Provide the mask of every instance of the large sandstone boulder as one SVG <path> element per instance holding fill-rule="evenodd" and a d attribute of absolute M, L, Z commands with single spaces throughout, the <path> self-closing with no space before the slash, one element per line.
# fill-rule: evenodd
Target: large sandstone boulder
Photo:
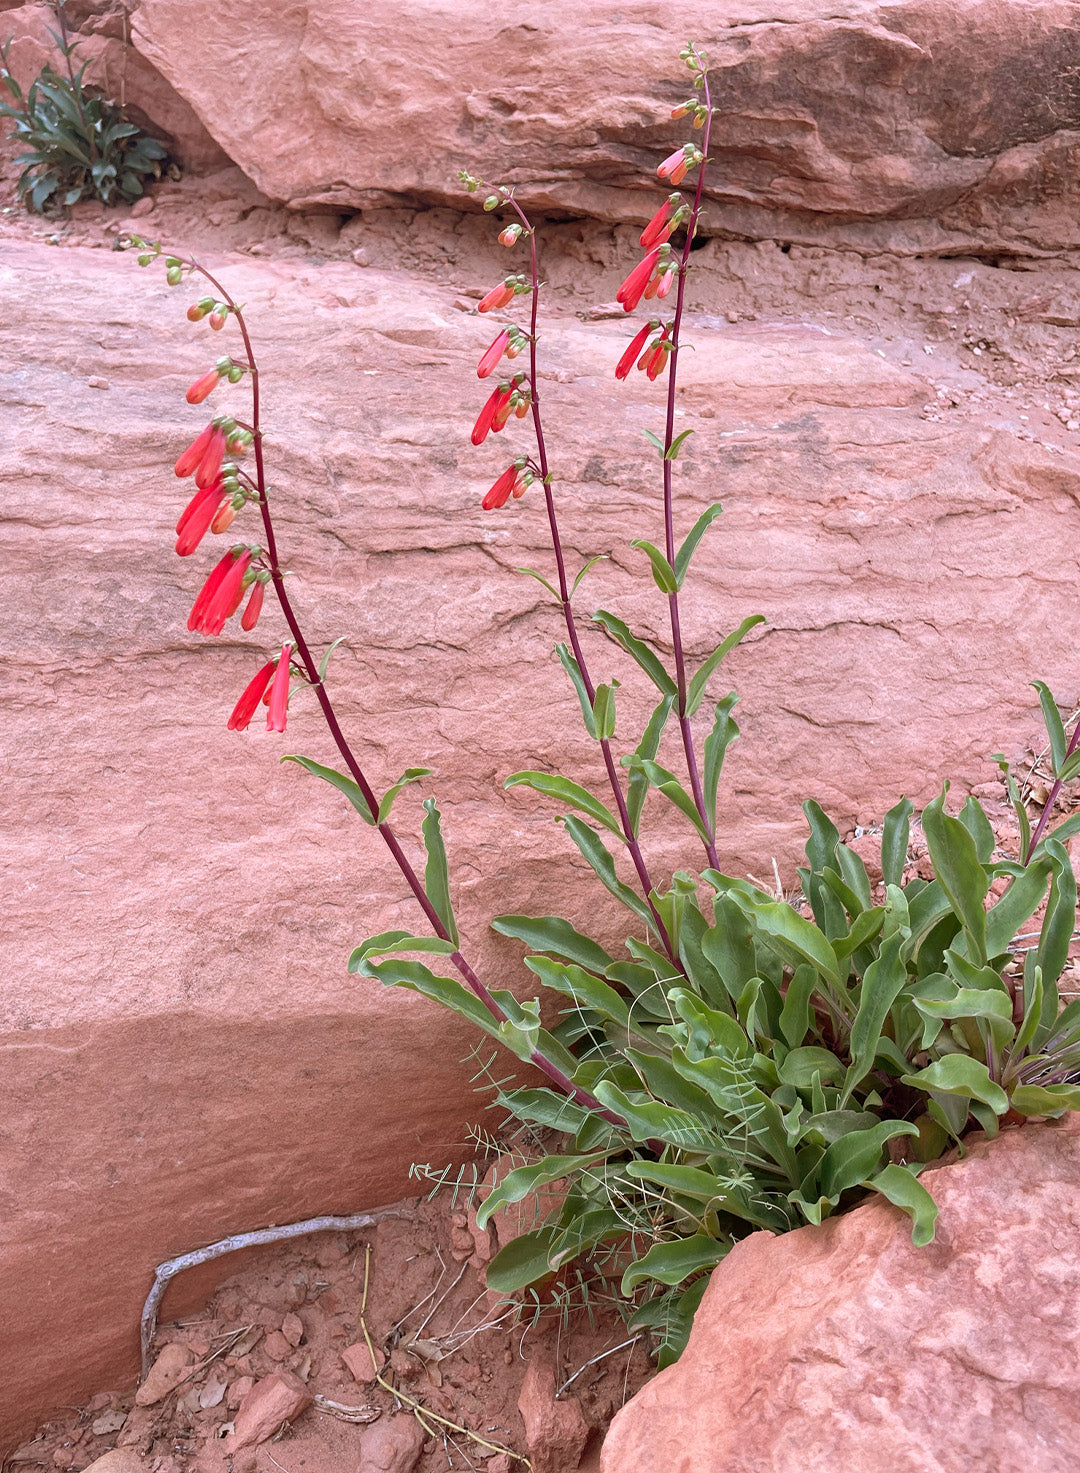
<path fill-rule="evenodd" d="M 347 978 L 344 959 L 361 936 L 419 920 L 379 841 L 336 794 L 277 758 L 290 751 L 335 760 L 309 699 L 296 696 L 285 738 L 224 729 L 236 694 L 283 632 L 279 619 L 210 642 L 186 633 L 185 616 L 213 552 L 178 561 L 170 533 L 185 492 L 168 467 L 204 420 L 182 391 L 230 341 L 184 322 L 186 298 L 125 255 L 9 244 L 0 259 L 0 401 L 9 432 L 0 446 L 5 772 L 0 847 L 8 900 L 0 947 L 0 1443 L 29 1429 L 53 1405 L 135 1373 L 138 1313 L 157 1262 L 234 1231 L 382 1203 L 404 1193 L 411 1160 L 446 1160 L 481 1107 L 471 1089 L 473 1034 L 423 999 Z M 1014 425 L 924 419 L 925 381 L 835 329 L 725 321 L 695 309 L 678 412 L 694 434 L 677 466 L 677 514 L 683 527 L 716 495 L 726 503 L 684 594 L 684 628 L 694 656 L 755 609 L 771 621 L 716 680 L 741 689 L 744 738 L 732 751 L 720 849 L 726 867 L 767 877 L 775 855 L 789 878 L 802 829 L 797 803 L 813 792 L 844 822 L 872 823 L 902 790 L 923 803 L 946 774 L 969 786 L 993 775 L 987 748 L 1019 752 L 1038 729 L 1030 676 L 1075 690 L 1074 569 L 1046 552 L 1070 544 L 1080 486 L 1077 457 L 1017 440 Z M 520 426 L 476 451 L 467 435 L 483 396 L 474 367 L 493 325 L 459 310 L 450 286 L 350 263 L 211 258 L 250 310 L 263 364 L 269 468 L 294 599 L 316 644 L 347 634 L 330 667 L 330 690 L 379 787 L 411 763 L 435 768 L 467 954 L 497 984 L 521 976 L 516 947 L 485 930 L 497 911 L 562 911 L 613 941 L 624 928 L 570 859 L 549 805 L 500 781 L 517 767 L 556 767 L 593 781 L 598 767 L 550 645 L 561 630 L 544 592 L 513 569 L 550 566 L 542 508 L 534 492 L 499 515 L 481 512 L 479 498 L 526 439 Z M 546 322 L 543 380 L 555 472 L 571 558 L 612 551 L 584 587 L 582 611 L 605 604 L 663 640 L 664 614 L 629 536 L 657 536 L 656 463 L 638 428 L 661 425 L 657 389 L 611 378 L 627 326 L 557 314 Z M 648 696 L 615 649 L 591 632 L 585 636 L 597 678 L 620 675 L 620 741 L 634 739 Z M 658 875 L 699 859 L 662 821 L 646 852 Z M 406 848 L 417 855 L 418 800 L 399 802 Z"/>
<path fill-rule="evenodd" d="M 603 1447 L 605 1473 L 879 1473 L 1074 1473 L 1080 1428 L 1080 1280 L 1076 1250 L 1080 1229 L 1080 1128 L 1074 1120 L 1063 1126 L 1035 1126 L 974 1147 L 966 1158 L 923 1175 L 940 1209 L 935 1243 L 921 1250 L 911 1245 L 909 1220 L 880 1200 L 839 1218 L 777 1238 L 759 1232 L 739 1244 L 713 1274 L 682 1358 L 645 1387 L 617 1416 Z"/>
<path fill-rule="evenodd" d="M 667 122 L 667 112 L 689 89 L 677 52 L 690 35 L 712 58 L 717 116 L 705 230 L 726 235 L 834 245 L 867 252 L 1037 254 L 1080 246 L 1080 87 L 1076 86 L 1080 8 L 1076 0 L 750 0 L 737 4 L 695 0 L 665 9 L 648 0 L 536 4 L 518 16 L 465 0 L 403 0 L 391 6 L 360 6 L 352 0 L 296 0 L 272 7 L 231 0 L 141 0 L 131 22 L 135 46 L 191 106 L 207 130 L 266 194 L 295 208 L 457 202 L 460 167 L 515 186 L 530 207 L 607 220 L 645 220 L 655 206 L 642 189 L 661 151 L 683 140 L 686 125 Z"/>

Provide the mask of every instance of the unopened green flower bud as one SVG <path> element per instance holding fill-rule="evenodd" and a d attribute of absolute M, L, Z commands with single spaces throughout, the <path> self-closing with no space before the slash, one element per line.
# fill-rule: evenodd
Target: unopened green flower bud
<path fill-rule="evenodd" d="M 483 208 L 487 212 L 493 211 L 500 206 L 501 201 L 498 195 L 490 195 L 485 199 Z"/>
<path fill-rule="evenodd" d="M 239 365 L 234 365 L 227 371 L 227 376 L 230 383 L 235 384 L 239 382 L 243 376 L 243 370 Z"/>
<path fill-rule="evenodd" d="M 182 269 L 177 265 L 168 268 L 166 277 L 167 283 L 171 286 L 179 284 L 182 280 Z"/>
<path fill-rule="evenodd" d="M 144 253 L 139 255 L 138 260 L 138 265 L 142 267 L 147 267 L 153 262 L 153 255 Z"/>

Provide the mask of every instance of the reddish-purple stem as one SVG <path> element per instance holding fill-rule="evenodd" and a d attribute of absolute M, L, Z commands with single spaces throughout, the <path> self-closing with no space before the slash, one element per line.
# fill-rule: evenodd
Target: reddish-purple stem
<path fill-rule="evenodd" d="M 1046 827 L 1064 781 L 1059 777 L 1055 781 L 1049 793 L 1036 827 L 1030 839 L 1023 861 L 1025 865 L 1029 863 Z M 1062 765 L 1075 752 L 1080 741 L 1080 721 L 1078 721 L 1070 738 Z"/>
<path fill-rule="evenodd" d="M 530 390 L 532 415 L 549 525 L 557 572 L 560 603 L 569 639 L 590 703 L 595 699 L 595 691 L 581 646 L 566 575 L 565 562 L 550 478 L 540 407 L 536 354 L 539 287 L 538 263 L 535 234 L 527 217 L 511 196 L 506 200 L 521 220 L 529 238 L 531 282 L 530 355 Z M 607 776 L 618 809 L 620 825 L 645 899 L 667 956 L 681 972 L 682 967 L 666 927 L 652 896 L 653 886 L 629 813 L 618 774 L 610 739 L 601 738 L 600 743 Z"/>
<path fill-rule="evenodd" d="M 377 821 L 379 803 L 342 730 L 326 688 L 285 589 L 284 573 L 280 566 L 266 486 L 260 420 L 259 372 L 243 314 L 225 289 L 207 269 L 193 259 L 189 262 L 214 288 L 237 320 L 247 355 L 252 386 L 252 422 L 257 486 L 266 544 L 265 556 L 270 568 L 275 591 L 307 677 L 314 690 L 332 738 L 361 793 L 378 830 L 435 934 L 446 942 L 452 939 L 389 823 Z M 594 1112 L 622 1131 L 627 1124 L 621 1117 L 606 1108 L 589 1092 L 580 1088 L 538 1049 L 533 1049 L 529 1060 L 569 1098 Z M 510 1020 L 457 948 L 449 957 L 470 989 L 498 1022 Z"/>
<path fill-rule="evenodd" d="M 673 567 L 675 562 L 672 474 L 673 462 L 666 457 L 674 439 L 674 428 L 677 370 L 687 268 L 701 206 L 712 122 L 711 100 L 707 76 L 703 71 L 703 99 L 706 115 L 701 151 L 703 155 L 680 263 L 675 310 L 670 337 L 673 346 L 669 356 L 668 383 L 663 465 L 665 546 L 667 560 Z M 678 689 L 678 716 L 688 774 L 695 806 L 708 837 L 705 847 L 710 865 L 719 869 L 713 824 L 706 807 L 699 769 L 694 750 L 691 721 L 686 709 L 687 697 L 686 663 L 681 631 L 677 591 L 668 595 L 668 602 Z"/>

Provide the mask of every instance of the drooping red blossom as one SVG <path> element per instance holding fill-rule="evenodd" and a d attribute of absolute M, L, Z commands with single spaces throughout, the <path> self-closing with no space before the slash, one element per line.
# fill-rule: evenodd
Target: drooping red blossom
<path fill-rule="evenodd" d="M 653 320 L 644 325 L 631 341 L 619 360 L 615 370 L 615 375 L 618 380 L 625 380 L 636 361 L 646 341 L 656 325 Z"/>
<path fill-rule="evenodd" d="M 669 197 L 664 202 L 641 232 L 638 242 L 643 249 L 648 250 L 666 241 L 674 231 L 674 223 L 670 218 L 672 201 Z"/>
<path fill-rule="evenodd" d="M 204 490 L 197 490 L 177 523 L 176 553 L 180 556 L 188 556 L 196 550 L 217 515 L 223 493 L 221 482 L 219 481 Z"/>
<path fill-rule="evenodd" d="M 265 592 L 265 583 L 258 578 L 252 586 L 250 597 L 241 619 L 241 629 L 250 632 L 256 627 L 263 604 Z"/>
<path fill-rule="evenodd" d="M 503 330 L 493 341 L 480 360 L 477 370 L 477 376 L 482 379 L 488 377 L 501 360 L 506 352 L 510 342 L 509 330 Z"/>
<path fill-rule="evenodd" d="M 202 403 L 217 386 L 221 377 L 216 368 L 206 373 L 192 384 L 188 389 L 185 396 L 188 403 L 197 404 Z"/>
<path fill-rule="evenodd" d="M 498 235 L 498 239 L 501 244 L 507 247 L 512 247 L 517 241 L 522 231 L 522 225 L 515 223 L 504 228 Z"/>
<path fill-rule="evenodd" d="M 504 428 L 514 409 L 512 402 L 512 390 L 499 401 L 492 419 L 491 428 L 492 433 L 499 433 Z"/>
<path fill-rule="evenodd" d="M 479 302 L 477 310 L 482 313 L 503 308 L 513 299 L 514 290 L 504 282 L 494 288 Z"/>
<path fill-rule="evenodd" d="M 497 414 L 505 404 L 509 414 L 509 402 L 513 391 L 511 386 L 499 385 L 491 394 L 481 410 L 473 429 L 471 436 L 472 443 L 477 446 L 483 443 L 492 427 Z"/>
<path fill-rule="evenodd" d="M 177 460 L 174 467 L 175 474 L 179 477 L 185 478 L 191 475 L 198 467 L 207 449 L 215 431 L 215 425 L 211 421 Z"/>
<path fill-rule="evenodd" d="M 500 509 L 510 497 L 521 478 L 521 473 L 516 465 L 511 465 L 507 470 L 503 472 L 483 498 L 481 505 L 484 510 Z"/>
<path fill-rule="evenodd" d="M 200 488 L 208 486 L 219 477 L 224 456 L 226 441 L 226 435 L 220 427 L 216 426 L 195 472 L 195 484 Z"/>
<path fill-rule="evenodd" d="M 251 550 L 245 549 L 231 563 L 209 599 L 196 632 L 215 637 L 221 633 L 227 621 L 237 609 L 244 595 L 244 576 L 251 562 Z"/>
<path fill-rule="evenodd" d="M 676 186 L 681 183 L 689 169 L 690 162 L 685 149 L 681 147 L 673 153 L 658 166 L 656 173 L 659 178 L 670 180 L 671 184 Z"/>
<path fill-rule="evenodd" d="M 284 732 L 286 728 L 290 667 L 291 645 L 286 643 L 282 648 L 270 690 L 270 698 L 268 704 L 267 731 Z"/>
<path fill-rule="evenodd" d="M 242 693 L 227 723 L 228 730 L 242 731 L 246 729 L 259 704 L 262 699 L 276 668 L 276 662 L 272 659 L 261 668 Z"/>
<path fill-rule="evenodd" d="M 214 534 L 221 534 L 231 526 L 237 514 L 237 510 L 231 499 L 222 504 L 218 509 L 211 523 L 211 529 Z"/>
<path fill-rule="evenodd" d="M 668 329 L 665 328 L 658 343 L 649 355 L 645 367 L 646 375 L 653 382 L 665 368 L 669 357 L 669 345 L 667 339 Z"/>
<path fill-rule="evenodd" d="M 659 258 L 661 248 L 657 246 L 647 254 L 630 273 L 624 281 L 616 294 L 616 300 L 620 302 L 626 312 L 630 312 L 638 305 Z"/>
<path fill-rule="evenodd" d="M 659 281 L 655 295 L 657 300 L 663 300 L 670 292 L 676 278 L 677 273 L 675 269 L 660 273 Z"/>
<path fill-rule="evenodd" d="M 235 553 L 230 549 L 214 567 L 196 598 L 187 622 L 187 628 L 194 633 L 199 630 L 205 615 L 206 609 L 221 583 L 235 562 Z"/>

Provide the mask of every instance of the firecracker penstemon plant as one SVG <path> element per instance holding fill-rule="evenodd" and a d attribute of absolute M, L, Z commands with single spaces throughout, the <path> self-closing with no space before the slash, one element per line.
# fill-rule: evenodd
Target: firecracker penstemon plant
<path fill-rule="evenodd" d="M 478 302 L 481 313 L 527 304 L 527 322 L 502 324 L 477 366 L 480 380 L 496 379 L 471 432 L 477 447 L 518 419 L 531 421 L 531 447 L 514 451 L 482 501 L 494 513 L 522 496 L 550 528 L 555 580 L 532 571 L 555 599 L 567 636 L 555 651 L 575 690 L 597 757 L 598 792 L 551 772 L 514 772 L 505 784 L 528 786 L 571 809 L 560 821 L 602 885 L 630 911 L 633 933 L 618 957 L 559 917 L 503 915 L 492 926 L 526 946 L 525 966 L 562 1001 L 559 1022 L 545 1029 L 539 1001 L 488 988 L 466 958 L 455 920 L 439 807 L 423 799 L 424 875 L 411 865 L 394 829 L 394 803 L 430 770 L 412 766 L 378 795 L 341 728 L 325 681 L 330 651 L 315 658 L 286 590 L 267 489 L 256 360 L 243 310 L 202 264 L 135 238 L 143 266 L 162 260 L 172 286 L 200 277 L 209 290 L 186 314 L 219 330 L 232 320 L 242 342 L 188 389 L 188 402 L 200 404 L 224 381 L 250 386 L 250 418 L 216 415 L 177 459 L 175 471 L 195 489 L 177 524 L 177 553 L 192 556 L 208 533 L 224 533 L 241 514 L 262 524 L 257 541 L 235 542 L 211 570 L 188 618 L 189 630 L 215 636 L 242 607 L 241 629 L 255 631 L 267 587 L 275 593 L 288 633 L 241 693 L 227 727 L 243 731 L 264 704 L 268 731 L 285 731 L 290 682 L 310 685 L 346 770 L 286 756 L 337 789 L 386 844 L 429 927 L 428 934 L 386 931 L 356 947 L 350 972 L 422 993 L 461 1014 L 543 1075 L 542 1084 L 499 1089 L 498 1102 L 520 1121 L 568 1136 L 565 1149 L 507 1173 L 480 1208 L 480 1219 L 557 1181 L 565 1185 L 560 1207 L 498 1254 L 488 1269 L 489 1286 L 510 1294 L 544 1282 L 584 1253 L 618 1271 L 631 1325 L 654 1332 L 662 1364 L 678 1356 L 710 1271 L 742 1235 L 811 1225 L 877 1191 L 910 1216 L 915 1242 L 931 1241 L 937 1210 L 918 1173 L 969 1132 L 1080 1109 L 1080 1000 L 1061 1007 L 1058 986 L 1074 932 L 1077 887 L 1063 840 L 1080 830 L 1080 815 L 1046 829 L 1059 788 L 1080 772 L 1079 722 L 1070 735 L 1049 690 L 1039 687 L 1056 783 L 1034 832 L 1007 761 L 999 759 L 1022 833 L 1019 859 L 998 858 L 987 814 L 969 797 L 955 817 L 946 811 L 947 788 L 921 815 L 934 878 L 906 878 L 912 804 L 903 798 L 883 819 L 880 886 L 815 802 L 804 804 L 810 832 L 800 883 L 810 915 L 719 868 L 715 804 L 725 753 L 737 734 L 734 692 L 713 703 L 703 742 L 695 724 L 722 659 L 761 618 L 750 616 L 691 671 L 682 642 L 679 597 L 691 560 L 720 505 L 709 506 L 677 544 L 671 470 L 688 432 L 673 432 L 687 275 L 700 210 L 713 117 L 705 57 L 685 48 L 694 91 L 671 115 L 690 120 L 693 137 L 656 169 L 669 192 L 640 235 L 643 254 L 617 293 L 626 313 L 656 303 L 616 363 L 615 377 L 667 378 L 664 436 L 649 436 L 660 460 L 662 547 L 637 541 L 668 610 L 673 669 L 614 612 L 596 611 L 590 619 L 655 685 L 658 703 L 633 748 L 618 756 L 614 681 L 596 682 L 588 666 L 575 599 L 590 562 L 572 577 L 566 561 L 537 378 L 539 275 L 535 229 L 509 189 L 461 176 L 500 220 L 499 242 L 529 258 Z M 700 861 L 661 884 L 650 872 L 639 835 L 649 793 L 684 817 Z M 1036 944 L 1021 946 L 1018 933 L 1040 912 Z M 682 776 L 657 760 L 665 744 Z M 693 193 L 678 188 L 696 170 Z"/>

